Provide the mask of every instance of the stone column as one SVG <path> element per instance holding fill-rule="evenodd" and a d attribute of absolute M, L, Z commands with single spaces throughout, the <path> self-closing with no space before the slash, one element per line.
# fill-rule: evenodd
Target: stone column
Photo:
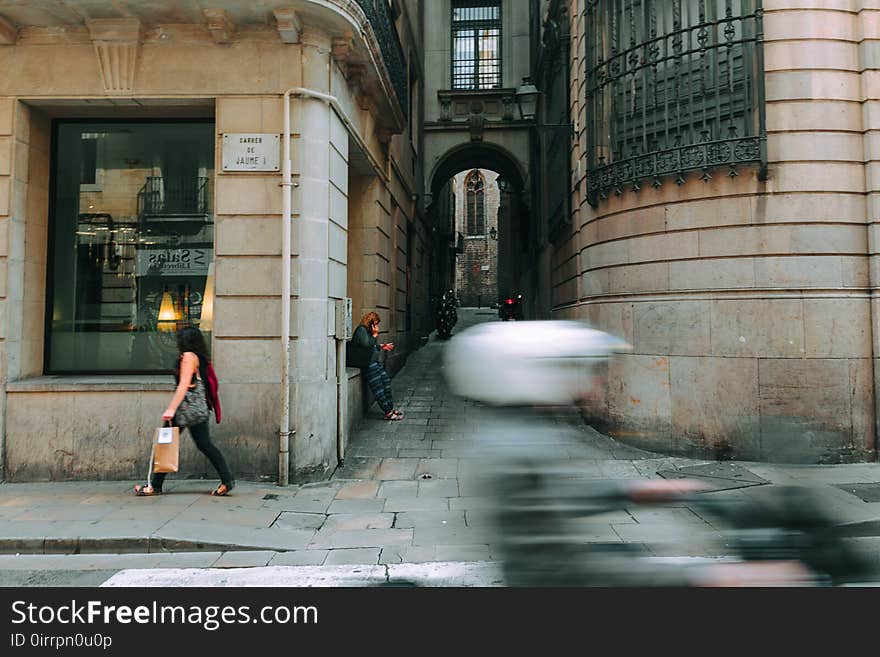
<path fill-rule="evenodd" d="M 214 430 L 236 476 L 261 475 L 277 472 L 280 368 L 281 217 L 282 197 L 279 174 L 274 172 L 223 172 L 220 163 L 223 145 L 219 135 L 226 133 L 255 133 L 278 134 L 283 130 L 282 98 L 278 96 L 230 96 L 217 98 L 217 170 L 215 188 L 215 303 L 213 337 L 213 356 L 220 381 L 223 404 L 223 422 Z"/>
<path fill-rule="evenodd" d="M 294 169 L 299 175 L 299 186 L 294 197 L 294 240 L 297 246 L 292 265 L 292 290 L 295 298 L 292 316 L 295 338 L 292 344 L 291 400 L 294 434 L 292 438 L 292 480 L 299 481 L 326 475 L 336 462 L 336 390 L 335 343 L 333 337 L 333 303 L 330 298 L 330 230 L 331 198 L 346 197 L 348 189 L 347 136 L 343 140 L 334 122 L 333 111 L 325 102 L 304 98 L 293 102 L 293 128 L 297 135 L 294 152 Z M 303 86 L 324 93 L 329 93 L 331 40 L 316 30 L 306 29 L 302 35 L 302 70 Z M 339 262 L 333 262 L 334 280 L 338 280 Z M 341 219 L 333 224 L 338 228 Z"/>
<path fill-rule="evenodd" d="M 7 97 L 0 97 L 0 280 L 3 284 L 0 288 L 0 480 L 5 476 L 6 396 L 6 384 L 8 380 L 7 359 L 7 340 L 9 333 L 10 318 L 7 285 L 7 264 L 9 253 L 12 195 L 13 147 L 13 131 L 15 99 Z"/>

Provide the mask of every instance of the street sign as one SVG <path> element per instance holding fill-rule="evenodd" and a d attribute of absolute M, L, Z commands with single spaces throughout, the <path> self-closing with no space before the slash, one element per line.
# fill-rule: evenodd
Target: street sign
<path fill-rule="evenodd" d="M 222 171 L 280 171 L 280 134 L 262 133 L 224 133 L 222 149 Z"/>

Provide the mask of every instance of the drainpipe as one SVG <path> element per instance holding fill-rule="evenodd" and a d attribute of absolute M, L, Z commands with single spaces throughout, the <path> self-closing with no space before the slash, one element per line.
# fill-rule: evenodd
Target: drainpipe
<path fill-rule="evenodd" d="M 283 148 L 282 163 L 283 170 L 281 186 L 283 191 L 282 216 L 282 283 L 281 370 L 281 413 L 279 435 L 279 466 L 278 483 L 280 487 L 289 485 L 290 443 L 290 378 L 289 374 L 290 354 L 290 312 L 291 290 L 290 284 L 291 264 L 291 199 L 293 186 L 290 147 L 290 99 L 291 89 L 284 92 L 284 126 L 282 144 Z"/>
<path fill-rule="evenodd" d="M 337 364 L 337 451 L 338 467 L 344 467 L 345 439 L 345 423 L 347 407 L 347 385 L 345 347 L 345 341 L 341 339 L 337 336 L 336 344 L 337 348 L 336 360 Z"/>
<path fill-rule="evenodd" d="M 279 486 L 289 486 L 290 446 L 290 436 L 296 433 L 290 427 L 290 376 L 289 372 L 290 360 L 290 310 L 291 292 L 290 288 L 291 230 L 291 193 L 293 189 L 290 136 L 291 128 L 290 101 L 291 97 L 301 97 L 315 99 L 327 103 L 342 121 L 351 137 L 357 142 L 370 161 L 373 167 L 383 178 L 388 180 L 384 170 L 374 159 L 354 126 L 346 115 L 335 96 L 302 87 L 295 87 L 286 90 L 283 95 L 284 130 L 282 142 L 283 149 L 282 164 L 283 168 L 281 185 L 283 190 L 282 219 L 282 331 L 281 341 L 282 361 L 282 384 L 281 415 L 279 435 Z M 344 415 L 340 400 L 339 404 L 338 433 L 341 429 Z M 343 359 L 337 358 L 337 363 L 344 362 L 344 350 L 338 341 L 337 350 L 343 352 Z M 341 451 L 340 433 L 337 437 L 337 449 Z M 337 399 L 344 400 L 344 393 L 339 393 Z M 343 366 L 342 371 L 343 379 L 345 374 Z"/>

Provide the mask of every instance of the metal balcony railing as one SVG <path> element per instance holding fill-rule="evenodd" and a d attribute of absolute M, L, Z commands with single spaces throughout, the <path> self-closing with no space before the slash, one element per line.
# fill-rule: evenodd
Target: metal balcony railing
<path fill-rule="evenodd" d="M 210 213 L 208 186 L 209 178 L 205 177 L 176 179 L 159 176 L 149 176 L 138 194 L 138 213 L 140 217 L 183 217 L 202 216 Z"/>
<path fill-rule="evenodd" d="M 389 5 L 387 0 L 356 0 L 370 22 L 380 46 L 383 58 L 402 112 L 406 118 L 408 114 L 409 102 L 409 89 L 406 57 L 397 32 Z"/>
<path fill-rule="evenodd" d="M 585 12 L 587 26 L 587 118 L 589 197 L 593 206 L 613 193 L 619 196 L 629 190 L 637 192 L 645 185 L 661 186 L 665 177 L 672 176 L 678 185 L 685 183 L 688 172 L 699 172 L 701 180 L 710 181 L 713 169 L 726 169 L 726 176 L 737 177 L 739 165 L 756 165 L 762 178 L 767 163 L 763 49 L 763 14 L 761 0 L 588 0 Z"/>

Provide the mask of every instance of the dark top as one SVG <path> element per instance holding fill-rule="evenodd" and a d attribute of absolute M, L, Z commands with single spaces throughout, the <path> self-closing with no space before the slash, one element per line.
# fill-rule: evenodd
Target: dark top
<path fill-rule="evenodd" d="M 377 341 L 369 332 L 365 326 L 359 325 L 356 329 L 349 344 L 348 343 L 346 358 L 349 366 L 365 369 L 373 362 L 379 362 L 380 348 Z"/>

